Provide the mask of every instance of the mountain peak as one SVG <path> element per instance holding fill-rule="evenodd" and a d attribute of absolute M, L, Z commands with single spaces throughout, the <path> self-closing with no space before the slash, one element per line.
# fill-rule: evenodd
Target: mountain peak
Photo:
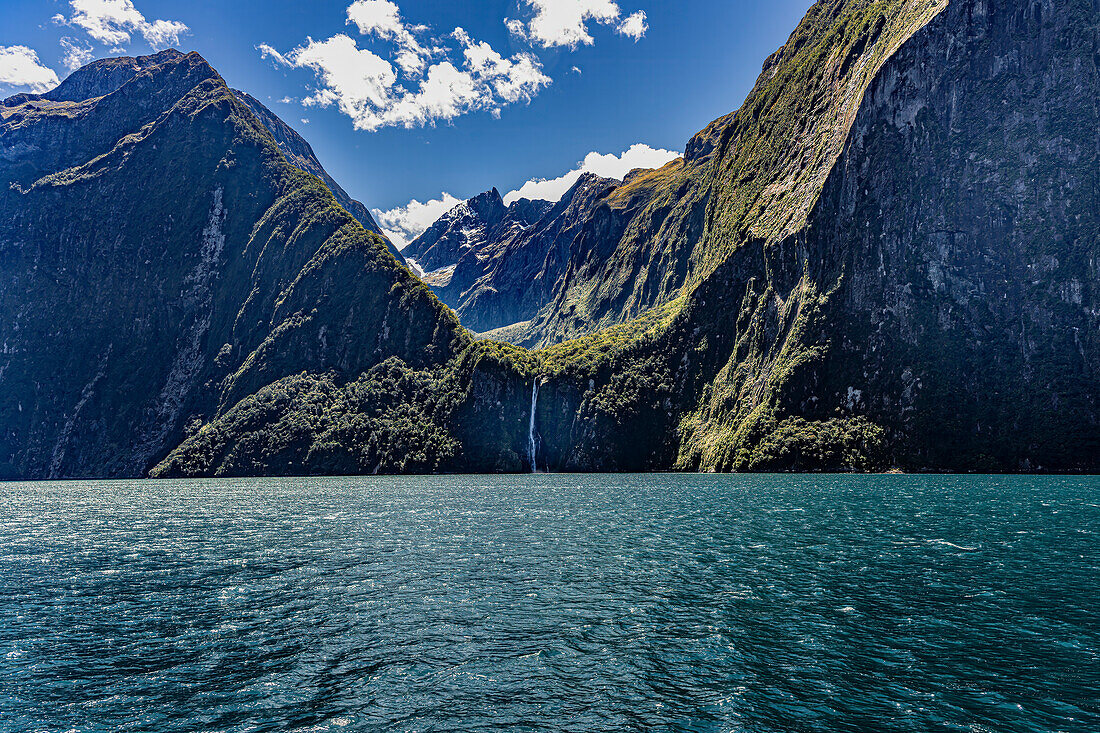
<path fill-rule="evenodd" d="M 486 241 L 490 232 L 506 215 L 508 211 L 498 190 L 494 187 L 457 205 L 442 216 L 427 230 L 408 245 L 403 252 L 414 268 L 427 273 L 447 268 L 457 263 L 464 252 L 476 248 Z"/>
<path fill-rule="evenodd" d="M 140 74 L 169 64 L 186 63 L 196 66 L 207 66 L 212 74 L 217 75 L 203 57 L 195 52 L 186 54 L 175 49 L 170 49 L 151 55 L 132 57 L 112 57 L 96 60 L 78 69 L 71 74 L 56 88 L 38 97 L 52 101 L 80 101 L 110 94 Z"/>
<path fill-rule="evenodd" d="M 493 187 L 492 189 L 467 200 L 466 204 L 479 214 L 478 215 L 487 220 L 494 219 L 497 221 L 503 217 L 506 207 L 500 194 L 497 188 Z"/>

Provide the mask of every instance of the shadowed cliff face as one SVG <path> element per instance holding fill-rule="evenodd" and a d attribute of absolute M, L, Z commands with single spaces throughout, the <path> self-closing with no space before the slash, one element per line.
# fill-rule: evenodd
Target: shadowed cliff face
<path fill-rule="evenodd" d="M 3 172 L 16 185 L 0 193 L 0 339 L 0 460 L 16 475 L 141 472 L 175 446 L 153 471 L 161 476 L 438 471 L 525 471 L 534 463 L 551 470 L 869 470 L 895 466 L 916 470 L 1100 470 L 1098 275 L 1100 10 L 1091 0 L 896 0 L 889 2 L 822 0 L 768 63 L 743 107 L 695 136 L 681 161 L 616 182 L 592 181 L 514 236 L 486 237 L 465 255 L 454 216 L 424 249 L 457 266 L 439 292 L 485 326 L 525 317 L 505 334 L 519 343 L 555 343 L 539 352 L 469 336 L 428 289 L 413 279 L 313 178 L 288 165 L 266 130 L 198 57 L 176 57 L 101 98 L 72 102 L 22 98 L 2 106 Z"/>
<path fill-rule="evenodd" d="M 685 468 L 745 469 L 897 466 L 946 470 L 1095 470 L 1100 464 L 1100 392 L 1096 282 L 1099 139 L 1093 119 L 1100 93 L 1097 71 L 1098 10 L 1092 3 L 955 2 L 940 13 L 922 14 L 875 71 L 848 114 L 832 115 L 849 129 L 800 229 L 789 212 L 763 213 L 735 245 L 706 239 L 733 230 L 734 203 L 740 200 L 730 159 L 738 135 L 727 128 L 717 149 L 705 244 L 692 256 L 706 272 L 667 327 L 628 342 L 598 363 L 590 385 L 563 377 L 576 395 L 568 421 L 559 419 L 561 466 L 596 465 L 638 468 L 675 464 Z M 634 434 L 632 442 L 593 457 L 594 436 Z M 876 52 L 868 41 L 860 57 L 837 56 L 841 67 L 861 69 Z M 870 17 L 864 25 L 880 38 L 891 22 Z M 710 269 L 717 252 L 733 250 Z"/>
<path fill-rule="evenodd" d="M 307 368 L 359 371 L 397 354 L 421 365 L 444 359 L 459 330 L 451 315 L 389 253 L 380 237 L 361 228 L 319 181 L 288 164 L 269 133 L 199 56 L 167 52 L 143 59 L 100 62 L 77 72 L 50 95 L 7 99 L 0 111 L 0 470 L 7 476 L 44 477 L 141 475 L 184 437 L 185 431 L 268 383 Z"/>
<path fill-rule="evenodd" d="M 242 101 L 271 134 L 280 150 L 291 164 L 320 178 L 333 194 L 339 204 L 356 218 L 364 228 L 385 238 L 384 234 L 364 204 L 351 198 L 328 173 L 317 159 L 311 146 L 299 134 L 252 96 L 239 90 L 233 90 L 234 94 Z M 399 251 L 386 239 L 388 247 L 393 255 L 402 261 Z"/>
<path fill-rule="evenodd" d="M 1090 2 L 1000 2 L 954 3 L 898 53 L 867 92 L 844 155 L 829 181 L 806 241 L 809 251 L 842 265 L 841 287 L 829 308 L 829 320 L 842 319 L 828 355 L 809 383 L 790 393 L 790 411 L 808 410 L 807 399 L 871 417 L 899 434 L 896 457 L 907 465 L 988 469 L 1096 469 L 1100 464 L 1100 212 L 1100 72 L 1096 50 L 1100 45 L 1100 9 Z"/>

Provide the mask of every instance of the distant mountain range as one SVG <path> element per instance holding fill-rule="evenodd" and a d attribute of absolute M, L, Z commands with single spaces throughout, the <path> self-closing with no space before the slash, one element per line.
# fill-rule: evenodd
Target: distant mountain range
<path fill-rule="evenodd" d="M 175 52 L 92 63 L 45 95 L 17 95 L 0 108 L 0 477 L 167 476 L 529 470 L 817 470 L 1098 471 L 1100 463 L 1100 6 L 1070 0 L 820 0 L 765 67 L 740 109 L 712 123 L 687 143 L 684 156 L 659 170 L 631 172 L 622 182 L 585 175 L 559 202 L 503 201 L 495 189 L 452 209 L 398 255 L 369 215 L 324 172 L 307 143 L 253 98 L 230 89 L 200 56 Z"/>

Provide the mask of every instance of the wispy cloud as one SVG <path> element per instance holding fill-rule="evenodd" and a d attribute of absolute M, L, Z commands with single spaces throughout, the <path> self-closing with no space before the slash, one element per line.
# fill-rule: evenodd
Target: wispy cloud
<path fill-rule="evenodd" d="M 679 157 L 679 153 L 673 151 L 653 148 L 644 144 L 634 144 L 620 155 L 591 152 L 571 171 L 552 179 L 532 179 L 504 196 L 505 203 L 510 204 L 520 198 L 539 199 L 557 201 L 571 188 L 584 173 L 592 173 L 603 177 L 621 179 L 630 171 L 640 168 L 658 168 Z M 400 248 L 421 234 L 442 215 L 463 201 L 444 191 L 439 198 L 423 203 L 414 199 L 408 205 L 386 211 L 376 210 L 372 212 L 379 224 Z"/>
<path fill-rule="evenodd" d="M 0 46 L 0 84 L 16 87 L 25 87 L 36 93 L 43 93 L 58 85 L 60 79 L 53 70 L 41 64 L 37 52 L 27 46 Z"/>
<path fill-rule="evenodd" d="M 589 30 L 590 23 L 612 26 L 620 33 L 638 40 L 643 37 L 648 29 L 645 12 L 638 11 L 623 19 L 621 7 L 613 0 L 523 0 L 525 4 L 534 10 L 534 15 L 529 20 L 505 19 L 505 23 L 512 34 L 544 48 L 559 47 L 575 48 L 579 45 L 592 45 L 595 41 Z"/>
<path fill-rule="evenodd" d="M 137 9 L 131 0 L 70 0 L 72 15 L 67 18 L 60 13 L 53 17 L 54 22 L 82 29 L 95 40 L 106 46 L 119 46 L 130 42 L 134 33 L 139 33 L 154 49 L 178 44 L 181 36 L 189 31 L 188 26 L 180 21 L 159 19 L 150 21 Z"/>
<path fill-rule="evenodd" d="M 358 0 L 347 8 L 347 23 L 355 26 L 366 39 L 376 38 L 392 42 L 395 50 L 385 57 L 368 48 L 360 48 L 357 40 L 343 33 L 319 41 L 308 37 L 305 43 L 284 54 L 266 43 L 258 47 L 262 54 L 287 67 L 309 69 L 315 74 L 320 84 L 302 101 L 306 106 L 335 107 L 352 119 L 356 129 L 373 130 L 389 126 L 418 127 L 452 119 L 474 111 L 485 110 L 498 114 L 504 105 L 529 101 L 551 82 L 537 58 L 524 52 L 504 57 L 486 43 L 475 41 L 460 27 L 434 45 L 427 45 L 418 38 L 431 29 L 405 23 L 397 6 L 388 0 Z"/>

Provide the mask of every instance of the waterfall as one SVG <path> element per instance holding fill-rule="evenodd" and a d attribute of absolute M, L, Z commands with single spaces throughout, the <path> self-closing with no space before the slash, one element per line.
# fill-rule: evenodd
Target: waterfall
<path fill-rule="evenodd" d="M 535 432 L 536 428 L 536 414 L 538 394 L 538 379 L 536 378 L 533 383 L 532 390 L 530 413 L 528 450 L 532 473 L 537 473 L 537 445 Z"/>

